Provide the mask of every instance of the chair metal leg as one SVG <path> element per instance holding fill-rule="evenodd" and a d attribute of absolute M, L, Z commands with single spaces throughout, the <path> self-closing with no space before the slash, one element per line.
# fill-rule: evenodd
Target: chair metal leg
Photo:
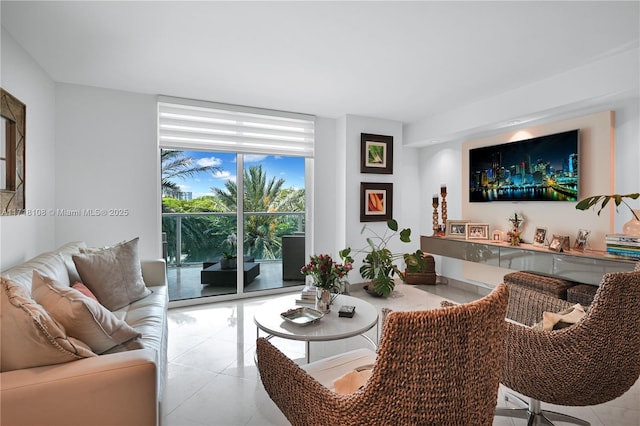
<path fill-rule="evenodd" d="M 590 426 L 590 423 L 572 416 L 560 413 L 549 411 L 545 411 L 541 409 L 541 402 L 531 398 L 528 404 L 521 398 L 511 393 L 505 393 L 505 400 L 520 405 L 521 408 L 496 408 L 494 416 L 502 416 L 527 419 L 527 426 L 541 425 L 554 426 L 551 420 L 566 422 L 584 426 Z"/>

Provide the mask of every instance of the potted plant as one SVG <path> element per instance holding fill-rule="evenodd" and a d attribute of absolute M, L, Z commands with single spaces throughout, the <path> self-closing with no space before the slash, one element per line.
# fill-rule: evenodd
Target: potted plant
<path fill-rule="evenodd" d="M 395 254 L 387 247 L 390 240 L 397 235 L 401 241 L 406 243 L 410 242 L 411 228 L 406 228 L 399 231 L 397 220 L 391 219 L 387 221 L 387 228 L 382 235 L 378 234 L 371 228 L 364 225 L 361 231 L 361 234 L 367 231 L 374 235 L 366 238 L 367 246 L 364 248 L 356 251 L 353 253 L 366 253 L 362 265 L 359 270 L 361 276 L 371 281 L 371 288 L 365 285 L 365 290 L 376 295 L 385 296 L 389 295 L 393 290 L 395 286 L 394 275 L 397 274 L 401 277 L 402 273 L 394 262 L 399 259 L 403 258 L 405 254 Z M 340 251 L 340 256 L 345 258 L 352 263 L 353 261 L 350 255 L 351 249 L 347 248 Z"/>
<path fill-rule="evenodd" d="M 232 233 L 225 239 L 224 243 L 228 248 L 228 250 L 223 251 L 223 255 L 220 261 L 221 269 L 233 269 L 237 268 L 237 258 L 236 253 L 237 239 L 236 235 Z"/>
<path fill-rule="evenodd" d="M 301 268 L 300 272 L 304 275 L 313 277 L 314 285 L 318 288 L 317 297 L 320 310 L 327 311 L 332 300 L 331 293 L 333 291 L 338 292 L 342 291 L 342 280 L 352 268 L 352 264 L 349 258 L 340 257 L 344 260 L 343 264 L 335 262 L 330 255 L 326 254 L 310 255 L 310 262 Z"/>
<path fill-rule="evenodd" d="M 433 258 L 419 249 L 412 253 L 407 253 L 403 255 L 406 266 L 404 273 L 400 274 L 401 279 L 406 283 L 411 284 L 425 284 L 434 285 L 436 273 L 433 269 Z"/>
<path fill-rule="evenodd" d="M 576 209 L 581 210 L 585 210 L 594 207 L 600 202 L 600 206 L 596 214 L 600 215 L 600 213 L 612 199 L 614 201 L 616 208 L 616 212 L 618 212 L 618 208 L 622 203 L 629 209 L 633 217 L 630 221 L 625 223 L 623 227 L 623 232 L 628 235 L 640 235 L 640 210 L 634 210 L 623 198 L 636 199 L 640 198 L 640 193 L 627 194 L 597 195 L 588 197 L 580 201 L 576 205 Z"/>

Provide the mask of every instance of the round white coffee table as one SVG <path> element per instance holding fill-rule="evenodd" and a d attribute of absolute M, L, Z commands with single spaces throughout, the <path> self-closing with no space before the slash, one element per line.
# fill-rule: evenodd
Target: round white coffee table
<path fill-rule="evenodd" d="M 378 312 L 373 305 L 359 298 L 339 294 L 332 303 L 330 312 L 317 322 L 306 325 L 300 325 L 285 321 L 280 314 L 294 308 L 302 307 L 308 305 L 296 305 L 295 300 L 300 298 L 300 294 L 296 293 L 268 301 L 257 309 L 254 315 L 254 321 L 257 327 L 257 336 L 260 337 L 260 331 L 267 333 L 266 339 L 277 337 L 293 340 L 304 341 L 306 345 L 306 362 L 310 362 L 310 342 L 337 340 L 360 335 L 376 348 L 378 337 Z M 341 305 L 348 305 L 355 306 L 355 313 L 352 318 L 338 317 L 338 311 Z M 374 341 L 364 334 L 376 326 L 376 340 Z"/>

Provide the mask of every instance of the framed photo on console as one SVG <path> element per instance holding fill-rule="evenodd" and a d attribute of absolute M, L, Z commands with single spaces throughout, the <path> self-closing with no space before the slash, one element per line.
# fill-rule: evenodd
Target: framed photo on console
<path fill-rule="evenodd" d="M 389 174 L 393 174 L 393 136 L 376 135 L 364 133 L 361 133 L 361 173 Z"/>
<path fill-rule="evenodd" d="M 467 232 L 466 237 L 468 240 L 475 239 L 484 240 L 489 239 L 489 223 L 468 223 L 466 229 Z"/>
<path fill-rule="evenodd" d="M 545 228 L 536 228 L 536 232 L 535 230 L 533 245 L 536 246 L 544 247 L 546 243 L 546 237 L 547 229 Z"/>
<path fill-rule="evenodd" d="M 454 238 L 460 238 L 465 239 L 467 234 L 467 225 L 468 221 L 456 220 L 447 220 L 446 225 L 445 237 Z"/>
<path fill-rule="evenodd" d="M 556 235 L 554 234 L 549 246 L 549 250 L 559 252 L 570 251 L 570 241 L 568 236 Z"/>
<path fill-rule="evenodd" d="M 588 237 L 591 231 L 586 229 L 579 229 L 574 245 L 574 249 L 581 251 L 584 251 L 587 245 L 588 239 Z"/>

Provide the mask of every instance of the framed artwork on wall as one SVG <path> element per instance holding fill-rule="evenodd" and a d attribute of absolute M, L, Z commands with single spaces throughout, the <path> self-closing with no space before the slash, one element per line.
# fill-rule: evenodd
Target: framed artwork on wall
<path fill-rule="evenodd" d="M 361 182 L 360 218 L 360 222 L 368 222 L 385 221 L 392 219 L 393 191 L 393 183 L 373 183 Z"/>
<path fill-rule="evenodd" d="M 361 164 L 360 173 L 393 174 L 393 136 L 373 135 L 374 134 L 361 133 Z"/>
<path fill-rule="evenodd" d="M 16 98 L 0 87 L 0 215 L 20 215 L 25 213 L 25 180 L 26 110 L 26 106 Z"/>

